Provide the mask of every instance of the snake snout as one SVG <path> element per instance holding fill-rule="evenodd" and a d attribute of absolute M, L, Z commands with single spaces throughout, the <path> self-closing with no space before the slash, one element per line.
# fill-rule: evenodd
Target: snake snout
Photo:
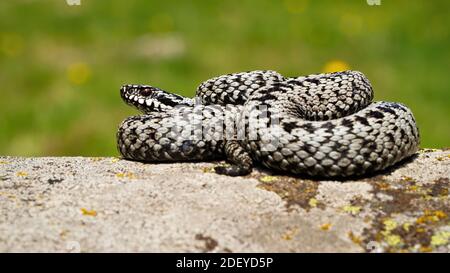
<path fill-rule="evenodd" d="M 136 94 L 132 94 L 134 93 L 134 87 L 132 87 L 136 85 L 132 85 L 128 84 L 129 85 L 123 85 L 120 89 L 120 94 L 123 100 L 128 101 L 129 101 L 131 96 Z"/>

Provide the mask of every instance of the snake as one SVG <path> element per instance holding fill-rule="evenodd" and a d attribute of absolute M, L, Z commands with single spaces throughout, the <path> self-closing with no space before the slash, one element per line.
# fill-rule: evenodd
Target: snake
<path fill-rule="evenodd" d="M 257 70 L 218 76 L 205 81 L 198 86 L 195 96 L 191 98 L 172 93 L 151 85 L 127 84 L 120 87 L 120 94 L 123 101 L 139 110 L 141 114 L 128 117 L 120 124 L 117 133 L 118 150 L 124 159 L 145 162 L 174 162 L 226 160 L 228 164 L 219 164 L 214 167 L 215 173 L 232 176 L 249 175 L 256 164 L 277 172 L 316 177 L 332 178 L 362 176 L 386 169 L 412 156 L 418 151 L 420 142 L 419 130 L 411 110 L 401 103 L 382 101 L 373 101 L 374 94 L 372 86 L 367 77 L 361 72 L 352 70 L 293 77 L 286 77 L 273 70 Z"/>

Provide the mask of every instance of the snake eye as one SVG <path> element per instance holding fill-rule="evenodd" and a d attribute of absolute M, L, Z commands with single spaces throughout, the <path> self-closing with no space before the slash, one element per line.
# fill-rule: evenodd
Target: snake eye
<path fill-rule="evenodd" d="M 145 89 L 140 90 L 140 94 L 144 96 L 150 96 L 153 92 L 153 90 L 151 88 L 147 87 L 143 88 Z"/>

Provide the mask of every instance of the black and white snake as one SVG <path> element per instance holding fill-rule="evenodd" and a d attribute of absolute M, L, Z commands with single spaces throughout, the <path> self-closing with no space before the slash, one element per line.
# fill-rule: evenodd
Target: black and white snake
<path fill-rule="evenodd" d="M 145 114 L 129 117 L 122 122 L 117 133 L 119 151 L 125 159 L 149 162 L 202 161 L 226 158 L 231 166 L 216 166 L 215 172 L 235 176 L 249 174 L 254 163 L 259 163 L 271 169 L 298 174 L 326 177 L 342 177 L 365 174 L 384 169 L 416 153 L 419 145 L 419 133 L 411 110 L 401 104 L 389 102 L 372 102 L 373 92 L 369 81 L 361 72 L 348 71 L 291 78 L 287 78 L 274 71 L 254 71 L 224 75 L 205 81 L 198 87 L 196 96 L 192 99 L 170 93 L 148 85 L 124 85 L 120 91 L 123 100 Z"/>

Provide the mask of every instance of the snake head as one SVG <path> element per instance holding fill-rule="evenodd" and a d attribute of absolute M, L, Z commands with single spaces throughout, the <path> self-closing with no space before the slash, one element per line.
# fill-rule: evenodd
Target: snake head
<path fill-rule="evenodd" d="M 142 85 L 128 84 L 121 87 L 120 92 L 122 99 L 128 104 L 132 106 L 145 113 L 166 111 L 178 105 L 190 105 L 191 101 L 184 97 L 170 93 L 155 87 L 147 85 Z"/>

